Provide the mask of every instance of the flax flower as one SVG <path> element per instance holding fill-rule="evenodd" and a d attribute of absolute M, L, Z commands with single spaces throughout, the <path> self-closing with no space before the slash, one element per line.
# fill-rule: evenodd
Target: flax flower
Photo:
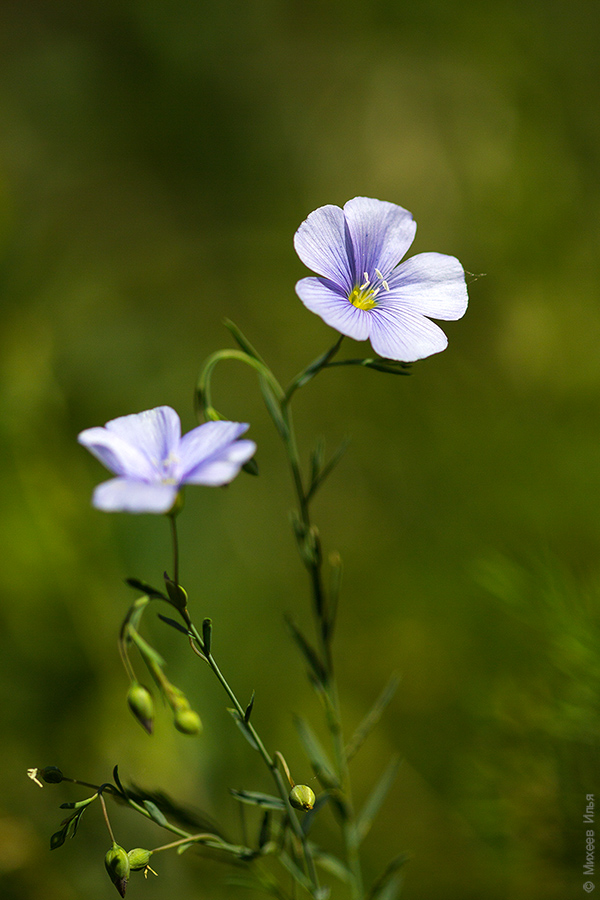
<path fill-rule="evenodd" d="M 417 227 L 410 212 L 395 204 L 365 197 L 357 197 L 345 204 L 344 209 L 330 204 L 313 211 L 297 230 L 294 240 L 295 248 L 301 259 L 317 276 L 304 278 L 296 284 L 296 291 L 304 305 L 341 333 L 357 340 L 369 339 L 374 350 L 382 357 L 410 363 L 443 350 L 447 347 L 447 335 L 430 319 L 457 320 L 465 313 L 468 300 L 463 267 L 455 257 L 432 252 L 421 253 L 398 265 L 413 241 Z"/>
<path fill-rule="evenodd" d="M 105 427 L 93 427 L 80 433 L 77 440 L 118 477 L 101 484 L 95 489 L 92 502 L 96 508 L 106 511 L 120 511 L 134 513 L 169 513 L 181 487 L 186 484 L 217 486 L 229 483 L 255 452 L 255 442 L 237 439 L 249 428 L 247 424 L 223 421 L 207 422 L 182 436 L 179 416 L 171 407 L 163 406 L 136 414 L 120 417 L 107 422 Z"/>

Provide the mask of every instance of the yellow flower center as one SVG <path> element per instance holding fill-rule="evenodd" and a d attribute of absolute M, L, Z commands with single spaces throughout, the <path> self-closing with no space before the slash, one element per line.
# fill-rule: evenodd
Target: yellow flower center
<path fill-rule="evenodd" d="M 349 296 L 349 302 L 357 308 L 365 310 L 370 310 L 376 306 L 376 297 L 377 291 L 368 287 L 364 288 L 356 285 Z"/>
<path fill-rule="evenodd" d="M 388 283 L 384 278 L 380 270 L 376 268 L 375 270 L 376 281 L 380 282 L 375 287 L 367 271 L 364 272 L 364 282 L 359 285 L 357 283 L 350 293 L 348 298 L 349 302 L 357 308 L 365 310 L 372 310 L 377 304 L 377 296 L 383 286 L 384 291 L 389 292 L 389 287 Z"/>

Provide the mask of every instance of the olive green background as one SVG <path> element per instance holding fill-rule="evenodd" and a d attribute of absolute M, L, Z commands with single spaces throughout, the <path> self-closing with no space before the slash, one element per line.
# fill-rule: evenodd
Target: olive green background
<path fill-rule="evenodd" d="M 169 676 L 188 692 L 206 725 L 201 739 L 181 737 L 161 708 L 153 738 L 145 735 L 125 707 L 126 679 L 118 658 L 115 636 L 132 595 L 122 582 L 130 574 L 158 584 L 170 561 L 167 523 L 158 517 L 108 516 L 90 508 L 91 491 L 106 473 L 75 441 L 78 431 L 120 415 L 170 403 L 193 428 L 192 389 L 203 358 L 231 341 L 221 319 L 233 318 L 285 382 L 332 342 L 333 333 L 297 300 L 293 283 L 306 272 L 293 251 L 292 234 L 311 209 L 362 194 L 396 202 L 412 211 L 420 227 L 412 250 L 456 254 L 470 274 L 470 310 L 461 322 L 447 324 L 449 350 L 414 366 L 409 379 L 344 369 L 324 373 L 298 395 L 294 410 L 305 460 L 316 436 L 325 435 L 330 452 L 348 434 L 352 445 L 315 505 L 325 550 L 339 550 L 346 565 L 336 651 L 347 731 L 356 726 L 393 670 L 403 675 L 400 688 L 380 727 L 352 764 L 358 806 L 394 751 L 404 758 L 397 782 L 364 848 L 369 884 L 397 851 L 411 852 L 403 894 L 408 900 L 564 900 L 582 895 L 585 797 L 598 785 L 600 524 L 599 69 L 600 8 L 596 2 L 332 0 L 79 0 L 3 0 L 0 6 L 0 382 L 2 595 L 0 613 L 1 728 L 0 877 L 6 900 L 69 900 L 115 896 L 101 863 L 109 842 L 98 808 L 87 811 L 76 839 L 50 855 L 47 842 L 63 816 L 58 804 L 84 795 L 68 785 L 38 788 L 24 777 L 27 766 L 59 765 L 70 776 L 101 782 L 119 762 L 121 774 L 210 812 L 239 839 L 239 811 L 227 788 L 271 790 L 267 775 L 224 711 L 224 695 L 180 637 L 151 618 L 148 634 L 169 661 Z M 195 617 L 213 616 L 216 654 L 243 700 L 256 688 L 255 723 L 270 748 L 284 751 L 297 781 L 313 780 L 295 736 L 291 713 L 304 713 L 323 734 L 318 708 L 282 621 L 288 611 L 308 630 L 307 585 L 286 520 L 293 497 L 284 458 L 249 371 L 231 363 L 216 372 L 216 403 L 225 415 L 251 422 L 262 475 L 239 477 L 227 490 L 190 489 L 181 521 L 182 573 Z M 157 858 L 158 878 L 132 880 L 128 894 L 157 900 L 238 896 L 222 884 L 226 868 L 192 854 Z M 117 808 L 112 824 L 125 846 L 160 844 L 158 830 Z M 335 827 L 327 813 L 319 835 L 336 849 Z M 350 356 L 370 349 L 346 341 Z"/>

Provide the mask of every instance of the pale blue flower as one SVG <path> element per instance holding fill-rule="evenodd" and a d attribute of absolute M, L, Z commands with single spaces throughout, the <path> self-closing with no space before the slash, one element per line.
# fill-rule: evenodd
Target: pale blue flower
<path fill-rule="evenodd" d="M 134 513 L 166 513 L 171 510 L 182 485 L 189 484 L 217 486 L 229 483 L 255 452 L 256 446 L 252 440 L 237 440 L 248 428 L 247 424 L 224 421 L 212 421 L 196 427 L 182 437 L 180 418 L 172 408 L 164 406 L 136 414 L 120 417 L 107 422 L 105 427 L 93 427 L 80 433 L 77 440 L 118 477 L 101 484 L 95 489 L 92 502 L 96 508 L 106 511 L 120 511 Z"/>
<path fill-rule="evenodd" d="M 357 340 L 369 339 L 373 348 L 380 356 L 405 362 L 412 362 L 443 350 L 447 347 L 446 334 L 429 319 L 457 320 L 466 312 L 468 300 L 463 267 L 455 257 L 436 253 L 421 253 L 398 265 L 412 243 L 417 227 L 410 212 L 395 204 L 357 196 L 342 208 L 332 205 L 324 206 L 311 213 L 295 233 L 294 244 L 300 258 L 319 277 L 307 277 L 297 282 L 296 291 L 304 305 L 341 333 Z"/>

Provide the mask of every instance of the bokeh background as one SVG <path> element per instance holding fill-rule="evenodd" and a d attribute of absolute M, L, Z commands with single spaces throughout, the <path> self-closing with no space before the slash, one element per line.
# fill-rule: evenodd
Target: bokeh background
<path fill-rule="evenodd" d="M 293 252 L 292 233 L 312 209 L 362 194 L 396 202 L 411 210 L 420 225 L 413 250 L 456 254 L 469 272 L 471 304 L 464 321 L 448 324 L 449 350 L 414 366 L 409 379 L 344 369 L 327 372 L 298 395 L 295 412 L 305 459 L 316 436 L 325 435 L 330 451 L 348 434 L 352 445 L 316 506 L 326 550 L 339 549 L 346 567 L 338 640 L 338 666 L 347 730 L 354 728 L 394 669 L 403 681 L 383 721 L 353 766 L 359 804 L 394 751 L 404 758 L 398 781 L 364 849 L 370 881 L 397 851 L 411 852 L 403 894 L 408 900 L 564 900 L 582 891 L 585 798 L 598 784 L 600 541 L 600 311 L 598 307 L 600 6 L 592 0 L 459 0 L 80 0 L 2 0 L 0 7 L 0 382 L 2 595 L 0 613 L 1 726 L 0 873 L 6 900 L 58 900 L 115 896 L 101 864 L 108 842 L 98 809 L 87 812 L 76 840 L 49 854 L 48 840 L 62 818 L 58 804 L 83 796 L 67 784 L 40 790 L 25 778 L 26 767 L 55 764 L 72 776 L 101 782 L 118 762 L 122 775 L 204 809 L 239 836 L 239 812 L 227 788 L 270 789 L 268 778 L 227 715 L 219 689 L 176 634 L 151 620 L 148 632 L 206 721 L 201 739 L 185 739 L 160 712 L 155 737 L 148 739 L 125 708 L 126 683 L 114 640 L 131 596 L 122 579 L 131 574 L 157 584 L 170 561 L 167 524 L 157 517 L 106 516 L 90 508 L 90 493 L 105 471 L 75 443 L 78 431 L 116 416 L 167 403 L 179 410 L 186 430 L 194 426 L 192 390 L 202 359 L 232 341 L 221 322 L 233 318 L 285 382 L 332 342 L 332 333 L 295 297 L 293 285 L 306 272 Z M 189 491 L 181 527 L 184 580 L 197 618 L 213 616 L 219 659 L 243 698 L 256 688 L 255 720 L 269 747 L 283 749 L 298 781 L 312 778 L 294 735 L 292 712 L 304 713 L 322 734 L 318 709 L 282 622 L 285 611 L 309 628 L 305 580 L 286 521 L 292 493 L 280 448 L 250 375 L 233 365 L 216 372 L 216 403 L 229 417 L 251 421 L 262 476 L 240 478 L 226 490 Z M 221 898 L 237 895 L 222 885 L 225 868 L 191 854 L 159 861 L 160 878 L 130 884 L 131 897 Z M 113 823 L 123 844 L 156 844 L 162 838 L 132 814 L 116 810 Z M 336 832 L 325 816 L 324 839 Z"/>

